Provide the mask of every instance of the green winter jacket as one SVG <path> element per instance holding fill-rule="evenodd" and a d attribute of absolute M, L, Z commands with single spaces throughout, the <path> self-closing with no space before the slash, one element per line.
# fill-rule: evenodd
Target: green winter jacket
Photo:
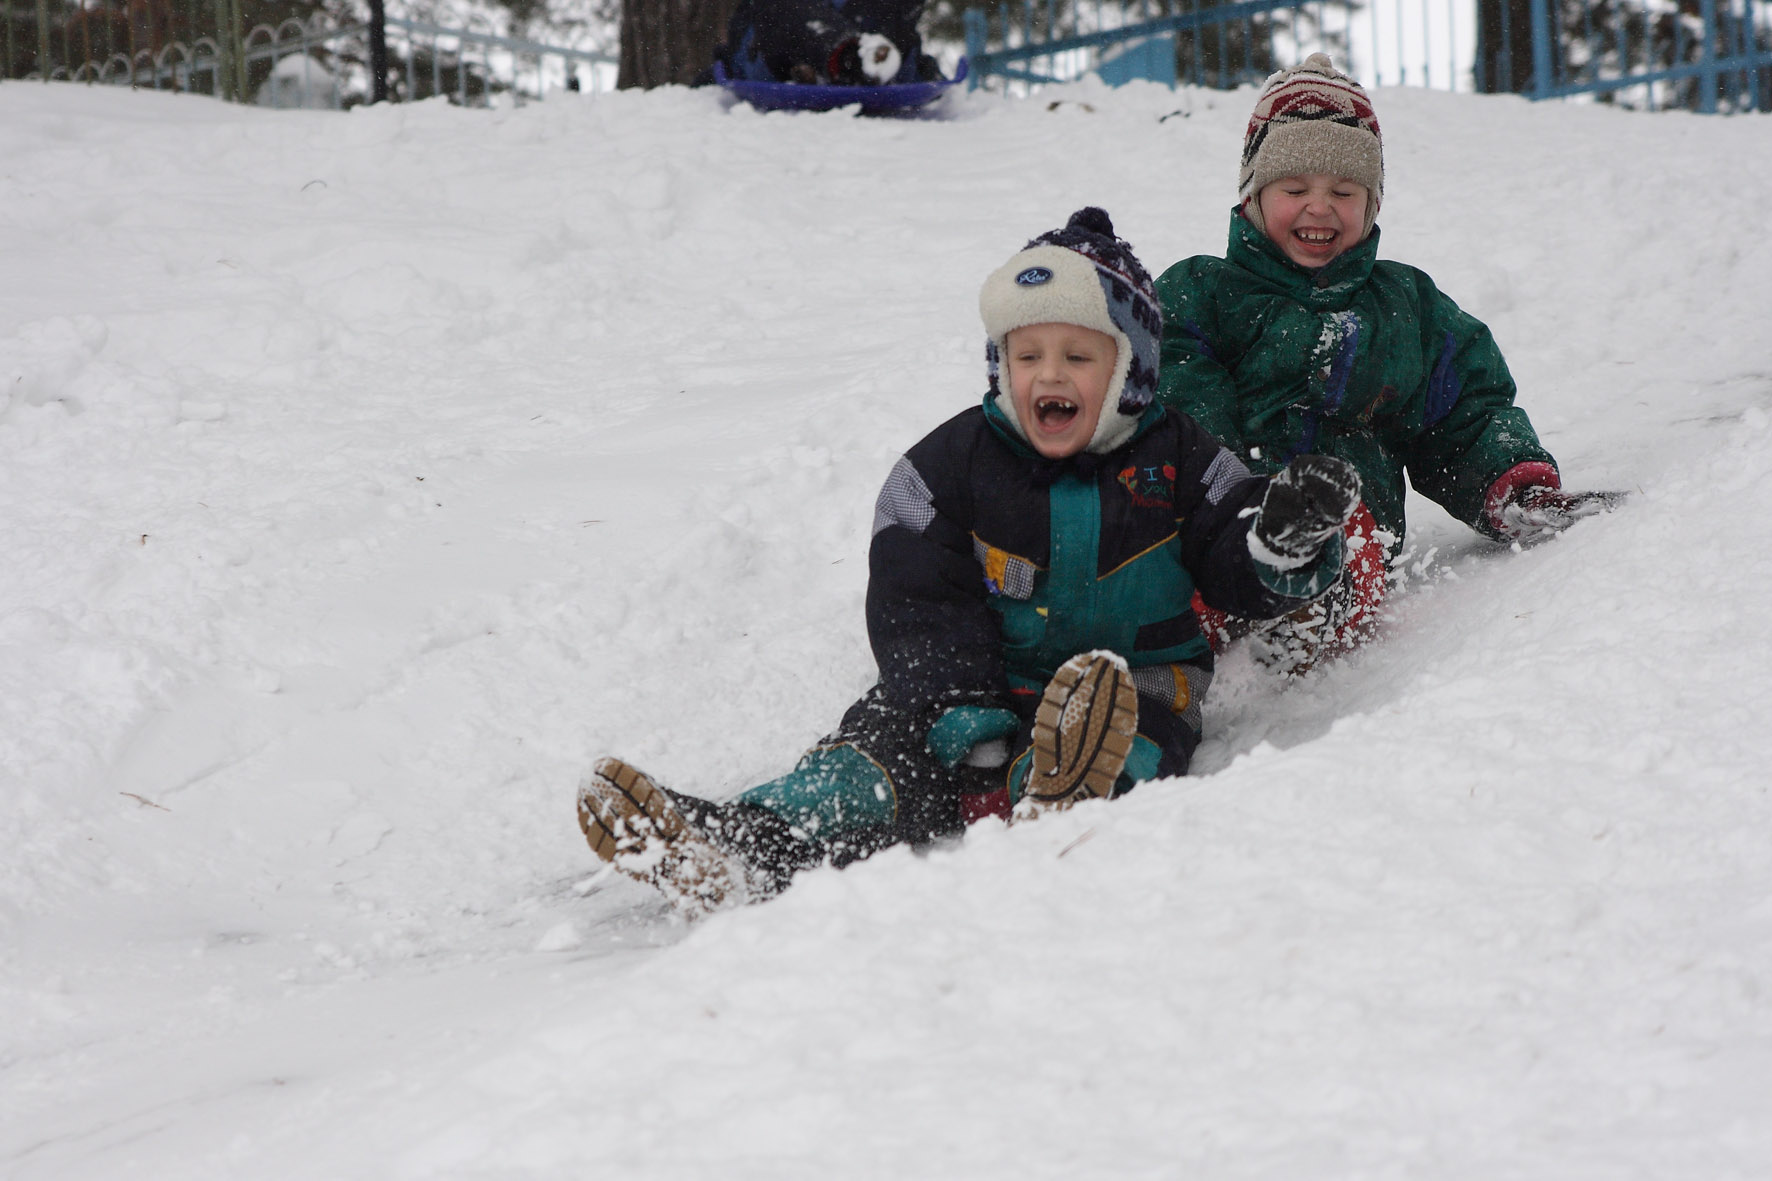
<path fill-rule="evenodd" d="M 1352 463 L 1362 476 L 1364 500 L 1396 549 L 1404 534 L 1405 471 L 1411 484 L 1458 519 L 1492 536 L 1483 512 L 1485 492 L 1502 474 L 1523 461 L 1553 462 L 1515 398 L 1515 384 L 1487 327 L 1461 310 L 1419 269 L 1375 258 L 1379 232 L 1319 270 L 1300 268 L 1240 213 L 1233 212 L 1226 257 L 1196 256 L 1169 267 L 1156 284 L 1164 315 L 1159 398 L 1192 416 L 1259 472 L 1273 472 L 1299 453 L 1331 454 Z"/>

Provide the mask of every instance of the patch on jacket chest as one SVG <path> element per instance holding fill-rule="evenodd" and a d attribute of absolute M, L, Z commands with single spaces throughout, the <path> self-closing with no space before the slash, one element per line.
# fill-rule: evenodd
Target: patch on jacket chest
<path fill-rule="evenodd" d="M 1027 559 L 988 544 L 975 534 L 973 538 L 974 555 L 982 567 L 988 593 L 1025 601 L 1032 597 L 1038 566 Z"/>
<path fill-rule="evenodd" d="M 1134 505 L 1143 508 L 1163 508 L 1171 506 L 1174 501 L 1174 488 L 1177 470 L 1173 464 L 1156 465 L 1136 465 L 1127 467 L 1118 474 L 1118 482 L 1128 493 Z"/>

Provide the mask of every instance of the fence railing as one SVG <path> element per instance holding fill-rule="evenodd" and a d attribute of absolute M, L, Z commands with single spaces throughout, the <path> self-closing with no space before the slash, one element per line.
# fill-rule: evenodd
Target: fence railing
<path fill-rule="evenodd" d="M 0 0 L 6 28 L 3 77 L 69 81 L 191 92 L 273 107 L 345 108 L 369 100 L 372 94 L 370 28 L 366 21 L 336 21 L 325 14 L 241 28 L 239 0 L 215 0 L 215 19 L 205 28 L 192 19 L 181 29 L 176 20 L 142 27 L 139 0 L 77 0 L 73 4 L 36 0 L 28 16 L 17 13 L 18 0 Z M 489 26 L 452 28 L 409 17 L 386 16 L 387 96 L 398 101 L 443 96 L 464 106 L 539 100 L 551 91 L 613 89 L 618 58 L 598 46 L 561 46 L 513 36 Z"/>
<path fill-rule="evenodd" d="M 963 14 L 971 82 L 1018 91 L 1095 72 L 1114 83 L 1139 78 L 1225 88 L 1258 81 L 1320 49 L 1368 85 L 1406 84 L 1440 89 L 1517 92 L 1536 99 L 1579 98 L 1647 109 L 1674 107 L 1706 112 L 1772 111 L 1772 0 L 991 0 Z M 5 52 L 0 78 L 40 78 L 187 91 L 271 106 L 349 107 L 373 95 L 368 23 L 327 17 L 252 23 L 246 17 L 268 0 L 0 0 Z M 601 90 L 614 86 L 618 58 L 599 44 L 563 46 L 517 37 L 489 25 L 453 29 L 404 15 L 385 18 L 388 96 L 401 101 L 444 95 L 465 106 L 528 101 L 560 89 Z"/>
<path fill-rule="evenodd" d="M 1700 0 L 1694 3 L 1619 3 L 1614 0 L 1566 0 L 1559 10 L 1545 0 L 1532 0 L 1533 98 L 1549 98 L 1582 95 L 1619 96 L 1644 108 L 1675 107 L 1709 113 L 1772 109 L 1772 0 Z"/>
<path fill-rule="evenodd" d="M 1322 50 L 1367 85 L 1402 84 L 1448 90 L 1517 92 L 1535 99 L 1579 97 L 1649 109 L 1673 107 L 1704 111 L 1772 110 L 1772 0 L 1229 0 L 995 0 L 963 14 L 973 83 L 1017 91 L 1094 72 L 1113 83 L 1140 78 L 1223 88 L 1259 82 L 1273 71 Z"/>

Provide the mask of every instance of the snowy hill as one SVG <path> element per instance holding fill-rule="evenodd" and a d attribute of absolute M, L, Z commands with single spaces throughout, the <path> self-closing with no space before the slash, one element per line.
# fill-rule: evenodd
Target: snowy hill
<path fill-rule="evenodd" d="M 810 875 L 779 901 L 684 928 L 627 883 L 601 877 L 573 822 L 572 790 L 591 756 L 619 753 L 683 789 L 725 796 L 784 769 L 871 680 L 860 610 L 872 499 L 898 451 L 982 391 L 976 288 L 987 270 L 1082 203 L 1103 203 L 1152 267 L 1222 248 L 1248 94 L 1076 87 L 1024 101 L 959 97 L 942 122 L 754 114 L 703 91 L 561 97 L 518 111 L 267 112 L 166 95 L 0 84 L 0 849 L 0 1175 L 9 1178 L 1491 1178 L 1742 1177 L 1772 1174 L 1772 774 L 1772 367 L 1771 120 L 1642 115 L 1393 89 L 1376 94 L 1390 164 L 1383 254 L 1418 264 L 1493 329 L 1571 486 L 1632 488 L 1628 508 L 1524 554 L 1494 548 L 1416 499 L 1407 582 L 1379 645 L 1286 688 L 1234 653 L 1221 665 L 1195 775 L 1031 825 L 976 827 L 960 847 Z"/>

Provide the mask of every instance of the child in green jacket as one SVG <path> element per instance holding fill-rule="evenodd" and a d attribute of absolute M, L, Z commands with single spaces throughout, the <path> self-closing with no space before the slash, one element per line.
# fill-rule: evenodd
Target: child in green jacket
<path fill-rule="evenodd" d="M 1472 527 L 1497 540 L 1530 545 L 1609 505 L 1617 494 L 1564 492 L 1556 463 L 1515 401 L 1515 385 L 1488 329 L 1438 290 L 1424 271 L 1376 258 L 1384 177 L 1380 129 L 1366 93 L 1320 53 L 1301 65 L 1268 78 L 1248 125 L 1226 255 L 1193 257 L 1173 265 L 1156 283 L 1164 314 L 1159 400 L 1194 417 L 1258 473 L 1278 470 L 1299 454 L 1320 453 L 1350 461 L 1361 475 L 1364 502 L 1349 525 L 1349 561 L 1338 591 L 1263 633 L 1262 657 L 1286 670 L 1308 667 L 1326 648 L 1350 646 L 1370 632 L 1385 585 L 1385 566 L 1404 538 L 1405 481 Z M 1221 642 L 1248 627 L 1198 604 L 1204 627 Z"/>

